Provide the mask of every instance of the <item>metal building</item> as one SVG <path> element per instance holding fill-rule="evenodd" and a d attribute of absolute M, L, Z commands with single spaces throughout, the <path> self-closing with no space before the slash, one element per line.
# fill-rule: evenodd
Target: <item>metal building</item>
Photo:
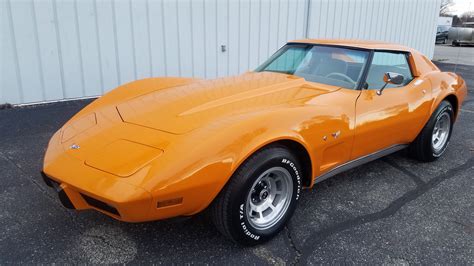
<path fill-rule="evenodd" d="M 25 104 L 97 96 L 121 84 L 138 79 L 154 76 L 189 76 L 208 78 L 237 74 L 253 69 L 289 40 L 303 38 L 338 38 L 379 40 L 404 44 L 419 50 L 431 58 L 433 53 L 440 0 L 210 0 L 0 0 L 1 16 L 1 45 L 0 49 L 1 76 L 0 103 Z"/>

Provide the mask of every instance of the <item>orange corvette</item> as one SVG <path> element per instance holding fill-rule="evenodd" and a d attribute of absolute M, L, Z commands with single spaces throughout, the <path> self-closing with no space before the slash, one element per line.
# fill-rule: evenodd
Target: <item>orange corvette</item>
<path fill-rule="evenodd" d="M 207 209 L 216 226 L 224 235 L 241 244 L 252 245 L 268 240 L 282 229 L 295 210 L 303 186 L 307 188 L 340 172 L 404 148 L 420 161 L 433 161 L 442 155 L 447 147 L 454 122 L 467 92 L 465 81 L 454 73 L 441 72 L 430 60 L 415 50 L 402 46 L 383 43 L 336 40 L 300 40 L 290 42 L 254 71 L 239 76 L 208 80 L 185 78 L 150 78 L 125 84 L 96 100 L 73 117 L 51 138 L 44 160 L 43 178 L 48 185 L 56 189 L 64 206 L 77 210 L 94 209 L 121 221 L 138 222 L 193 215 Z"/>

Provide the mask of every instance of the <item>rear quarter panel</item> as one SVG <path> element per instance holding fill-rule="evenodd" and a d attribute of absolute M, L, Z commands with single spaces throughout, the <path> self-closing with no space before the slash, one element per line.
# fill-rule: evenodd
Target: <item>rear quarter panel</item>
<path fill-rule="evenodd" d="M 451 95 L 455 96 L 457 100 L 457 106 L 454 106 L 455 110 L 456 118 L 462 103 L 467 95 L 467 87 L 465 81 L 458 75 L 454 73 L 450 72 L 435 72 L 427 75 L 432 85 L 432 91 L 433 103 L 431 107 L 431 113 L 433 113 L 442 101 L 447 97 Z"/>

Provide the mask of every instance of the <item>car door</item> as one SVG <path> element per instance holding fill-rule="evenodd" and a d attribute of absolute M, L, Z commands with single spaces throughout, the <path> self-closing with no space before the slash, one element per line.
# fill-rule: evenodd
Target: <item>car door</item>
<path fill-rule="evenodd" d="M 305 100 L 305 104 L 312 106 L 314 116 L 301 127 L 305 129 L 303 134 L 308 142 L 313 148 L 311 152 L 317 166 L 316 175 L 320 176 L 345 163 L 350 160 L 351 150 L 353 143 L 355 120 L 355 103 L 361 92 L 358 88 L 360 80 L 370 54 L 368 50 L 329 46 L 313 46 L 306 54 L 302 60 L 302 64 L 295 70 L 294 74 L 304 78 L 310 87 L 325 89 L 330 89 L 331 93 L 325 93 L 309 100 Z M 293 60 L 284 60 L 290 62 Z"/>
<path fill-rule="evenodd" d="M 350 159 L 355 159 L 401 144 L 407 144 L 414 140 L 427 120 L 430 108 L 430 98 L 431 90 L 429 81 L 413 76 L 409 62 L 409 53 L 394 51 L 375 51 L 368 72 L 365 85 L 356 103 L 356 119 L 354 143 Z M 404 82 L 399 85 L 388 84 L 379 96 L 377 93 L 384 85 L 383 77 L 386 72 L 395 72 L 404 76 Z"/>

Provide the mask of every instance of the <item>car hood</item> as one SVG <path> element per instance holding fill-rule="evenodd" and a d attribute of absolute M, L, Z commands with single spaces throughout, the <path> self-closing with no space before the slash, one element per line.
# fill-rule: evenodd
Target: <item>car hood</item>
<path fill-rule="evenodd" d="M 337 90 L 337 87 L 307 82 L 302 78 L 296 76 L 269 72 L 257 73 L 250 72 L 239 76 L 205 81 L 200 80 L 162 79 L 158 78 L 133 82 L 116 89 L 96 100 L 63 126 L 51 140 L 45 160 L 45 167 L 53 165 L 65 157 L 73 157 L 88 166 L 119 177 L 130 177 L 170 150 L 172 146 L 182 141 L 183 134 L 201 127 L 210 127 L 214 123 L 235 123 L 234 115 L 256 114 L 256 112 L 301 105 L 301 101 Z"/>
<path fill-rule="evenodd" d="M 284 104 L 288 104 L 295 100 L 315 96 L 337 90 L 337 87 L 311 85 L 302 78 L 296 76 L 269 72 L 250 72 L 239 76 L 211 80 L 197 81 L 190 84 L 155 91 L 126 100 L 116 105 L 117 110 L 124 122 L 163 131 L 174 134 L 184 134 L 214 120 L 238 114 L 276 107 Z"/>

